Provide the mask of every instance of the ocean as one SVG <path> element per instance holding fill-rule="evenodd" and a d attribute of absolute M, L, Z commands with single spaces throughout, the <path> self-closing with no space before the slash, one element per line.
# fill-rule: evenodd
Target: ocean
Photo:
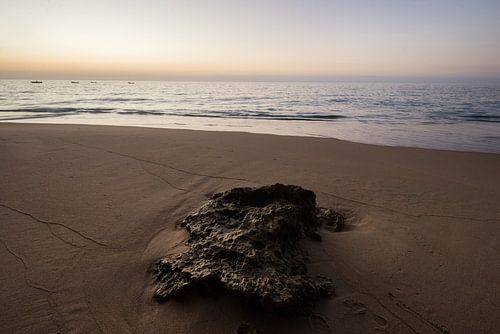
<path fill-rule="evenodd" d="M 286 82 L 183 82 L 161 81 L 81 81 L 74 83 L 68 80 L 54 80 L 36 84 L 26 80 L 0 80 L 0 122 L 76 124 L 96 124 L 222 131 L 239 131 L 270 134 L 335 138 L 363 143 L 451 150 L 500 153 L 500 85 L 490 84 L 396 83 Z"/>

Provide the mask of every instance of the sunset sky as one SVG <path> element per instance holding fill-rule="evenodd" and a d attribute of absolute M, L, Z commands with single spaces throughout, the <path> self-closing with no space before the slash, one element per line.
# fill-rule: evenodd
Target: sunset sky
<path fill-rule="evenodd" d="M 263 1 L 153 0 L 135 1 L 119 0 L 0 0 L 0 78 L 144 78 L 149 79 L 266 76 L 322 77 L 335 76 L 475 76 L 500 77 L 500 1 L 476 0 L 364 0 L 322 1 L 272 0 Z"/>

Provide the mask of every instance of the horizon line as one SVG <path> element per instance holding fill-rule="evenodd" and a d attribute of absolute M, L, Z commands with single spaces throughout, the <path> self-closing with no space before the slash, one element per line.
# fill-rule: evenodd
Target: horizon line
<path fill-rule="evenodd" d="M 84 75 L 80 74 L 60 76 L 42 75 L 43 76 L 13 75 L 4 76 L 0 73 L 0 80 L 41 80 L 60 81 L 71 80 L 94 81 L 161 81 L 208 82 L 212 81 L 243 82 L 285 82 L 289 81 L 304 82 L 353 82 L 357 81 L 361 82 L 392 81 L 415 81 L 446 82 L 467 81 L 500 82 L 500 75 L 492 75 L 486 76 L 482 75 L 185 75 L 163 76 L 117 75 L 112 76 Z"/>

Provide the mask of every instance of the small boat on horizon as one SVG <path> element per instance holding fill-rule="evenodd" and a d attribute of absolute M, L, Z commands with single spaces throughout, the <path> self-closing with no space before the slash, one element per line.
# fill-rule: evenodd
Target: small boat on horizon
<path fill-rule="evenodd" d="M 128 84 L 135 84 L 135 82 L 129 81 Z"/>
<path fill-rule="evenodd" d="M 40 84 L 43 82 L 38 80 L 34 80 L 30 82 L 36 84 Z"/>
<path fill-rule="evenodd" d="M 92 81 L 89 83 L 97 83 L 97 81 Z"/>
<path fill-rule="evenodd" d="M 78 82 L 80 81 L 71 81 L 71 83 L 76 84 L 80 83 Z"/>

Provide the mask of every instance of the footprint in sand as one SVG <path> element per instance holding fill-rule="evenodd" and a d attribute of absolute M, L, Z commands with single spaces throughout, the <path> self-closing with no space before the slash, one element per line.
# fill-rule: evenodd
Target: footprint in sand
<path fill-rule="evenodd" d="M 367 312 L 367 310 L 366 305 L 360 302 L 355 301 L 348 299 L 347 299 L 343 301 L 344 306 L 348 307 L 350 309 L 355 313 L 361 315 L 366 314 Z"/>
<path fill-rule="evenodd" d="M 376 322 L 378 326 L 385 329 L 386 327 L 387 329 L 388 324 L 387 320 L 383 317 L 376 314 L 373 314 L 373 318 L 375 322 Z"/>
<path fill-rule="evenodd" d="M 309 321 L 309 327 L 316 333 L 331 333 L 331 331 L 330 326 L 328 322 L 322 315 L 318 314 L 311 314 L 308 319 Z"/>
<path fill-rule="evenodd" d="M 246 323 L 240 324 L 236 331 L 236 334 L 259 334 L 259 331 L 254 327 Z"/>
<path fill-rule="evenodd" d="M 347 299 L 343 301 L 343 304 L 354 312 L 355 314 L 362 315 L 369 313 L 371 314 L 373 319 L 377 325 L 378 327 L 375 329 L 384 329 L 388 327 L 388 323 L 386 319 L 383 317 L 370 311 L 366 306 L 366 305 L 360 302 L 355 301 L 348 299 Z"/>

